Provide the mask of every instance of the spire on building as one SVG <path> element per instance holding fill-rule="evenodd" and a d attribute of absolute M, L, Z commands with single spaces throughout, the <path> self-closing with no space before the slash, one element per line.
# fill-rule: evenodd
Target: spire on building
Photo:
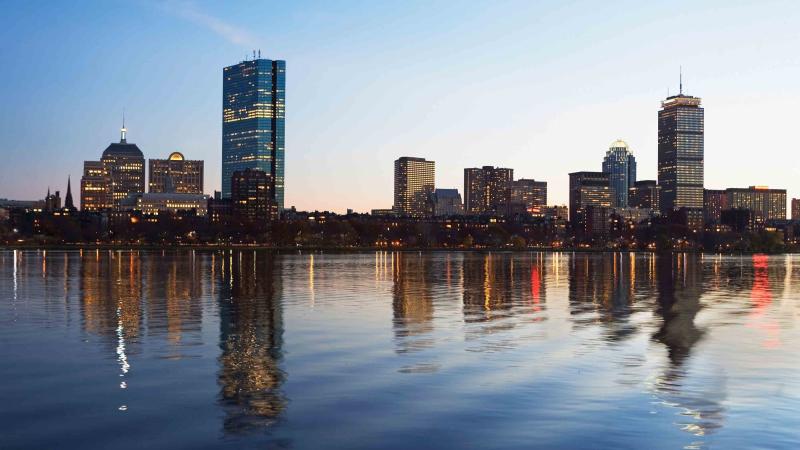
<path fill-rule="evenodd" d="M 682 66 L 679 66 L 679 94 L 682 95 Z"/>
<path fill-rule="evenodd" d="M 127 130 L 125 126 L 125 112 L 123 108 L 122 123 L 121 134 L 121 138 L 120 143 L 126 143 L 126 136 Z"/>
<path fill-rule="evenodd" d="M 69 210 L 73 210 L 75 209 L 72 196 L 71 189 L 71 176 L 68 175 L 68 181 L 64 207 Z"/>

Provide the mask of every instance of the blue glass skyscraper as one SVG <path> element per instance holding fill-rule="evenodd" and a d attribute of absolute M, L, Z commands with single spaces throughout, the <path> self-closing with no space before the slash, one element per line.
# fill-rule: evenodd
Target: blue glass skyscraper
<path fill-rule="evenodd" d="M 269 184 L 271 195 L 279 209 L 283 209 L 284 205 L 285 103 L 285 61 L 279 60 L 253 59 L 223 69 L 222 176 L 222 198 L 231 198 L 231 179 L 235 171 L 242 171 L 248 168 L 262 170 L 270 176 Z"/>
<path fill-rule="evenodd" d="M 612 143 L 607 152 L 602 165 L 602 172 L 609 174 L 609 179 L 612 197 L 611 207 L 629 207 L 628 196 L 629 188 L 633 186 L 636 180 L 636 164 L 634 156 L 630 152 L 627 143 L 621 140 L 617 140 Z"/>

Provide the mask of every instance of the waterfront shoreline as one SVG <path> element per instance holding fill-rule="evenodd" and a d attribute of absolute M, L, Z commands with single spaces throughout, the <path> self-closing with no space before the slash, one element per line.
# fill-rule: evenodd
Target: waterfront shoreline
<path fill-rule="evenodd" d="M 680 253 L 726 255 L 730 256 L 759 254 L 782 255 L 800 254 L 800 249 L 794 249 L 778 252 L 749 251 L 729 252 L 711 252 L 693 249 L 679 250 L 619 249 L 595 248 L 565 248 L 555 249 L 551 247 L 521 248 L 501 247 L 467 248 L 379 247 L 277 247 L 265 245 L 177 245 L 173 244 L 165 245 L 84 244 L 53 244 L 51 245 L 0 245 L 0 250 L 98 250 L 121 251 L 144 250 L 148 251 L 171 250 L 199 250 L 208 251 L 247 250 L 268 251 L 281 254 L 296 253 L 324 253 L 341 254 L 386 251 L 412 253 L 474 252 L 541 253 L 634 253 L 663 254 Z"/>

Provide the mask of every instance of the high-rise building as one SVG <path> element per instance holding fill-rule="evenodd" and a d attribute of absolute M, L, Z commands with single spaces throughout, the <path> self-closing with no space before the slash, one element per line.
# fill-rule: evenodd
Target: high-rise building
<path fill-rule="evenodd" d="M 461 196 L 457 189 L 440 189 L 436 188 L 434 192 L 432 200 L 433 206 L 433 215 L 437 217 L 443 217 L 463 215 L 464 213 L 464 209 Z"/>
<path fill-rule="evenodd" d="M 748 188 L 732 188 L 726 189 L 728 207 L 731 209 L 743 209 L 750 210 L 753 214 L 755 218 L 765 221 L 772 220 L 786 220 L 787 191 L 784 189 L 770 189 L 764 186 L 751 186 Z"/>
<path fill-rule="evenodd" d="M 234 172 L 231 178 L 231 199 L 233 212 L 243 223 L 256 226 L 264 226 L 269 220 L 277 219 L 278 211 L 271 190 L 272 189 L 271 178 L 268 173 L 258 169 L 246 169 Z"/>
<path fill-rule="evenodd" d="M 794 220 L 800 220 L 800 199 L 794 198 L 793 198 L 791 202 L 791 219 Z"/>
<path fill-rule="evenodd" d="M 540 181 L 536 181 L 532 179 L 519 179 L 510 183 L 510 200 L 511 208 L 515 210 L 518 209 L 532 215 L 544 215 L 544 209 L 547 205 L 547 182 Z"/>
<path fill-rule="evenodd" d="M 102 161 L 85 161 L 84 166 L 83 175 L 81 179 L 81 210 L 86 211 L 95 212 L 107 210 L 112 207 L 111 194 L 111 183 L 109 175 Z"/>
<path fill-rule="evenodd" d="M 706 223 L 713 224 L 721 224 L 721 212 L 730 209 L 727 192 L 724 190 L 720 190 L 704 189 L 704 219 Z"/>
<path fill-rule="evenodd" d="M 610 146 L 604 158 L 602 165 L 602 172 L 609 174 L 610 183 L 612 194 L 612 207 L 629 207 L 629 188 L 634 185 L 636 178 L 636 163 L 635 158 L 629 150 L 628 144 L 621 140 L 616 140 Z"/>
<path fill-rule="evenodd" d="M 679 95 L 669 97 L 662 102 L 662 108 L 658 114 L 658 183 L 661 188 L 660 197 L 661 213 L 667 215 L 674 211 L 686 208 L 690 216 L 693 211 L 701 211 L 703 207 L 704 165 L 704 110 L 700 107 L 702 99 L 682 94 L 682 82 Z"/>
<path fill-rule="evenodd" d="M 394 204 L 393 208 L 397 214 L 419 217 L 431 214 L 429 203 L 430 197 L 433 193 L 435 188 L 435 161 L 428 161 L 423 158 L 407 157 L 401 157 L 394 162 Z"/>
<path fill-rule="evenodd" d="M 168 193 L 203 194 L 203 184 L 204 162 L 201 160 L 186 160 L 183 154 L 179 152 L 172 152 L 167 159 L 149 159 L 149 193 Z"/>
<path fill-rule="evenodd" d="M 568 174 L 570 178 L 569 205 L 569 220 L 574 223 L 580 221 L 585 208 L 589 206 L 600 207 L 611 207 L 612 198 L 609 180 L 609 174 L 601 172 L 585 172 L 576 172 Z"/>
<path fill-rule="evenodd" d="M 142 152 L 135 144 L 127 143 L 126 135 L 127 131 L 123 122 L 120 142 L 110 144 L 103 152 L 99 165 L 93 161 L 86 161 L 84 165 L 84 176 L 90 175 L 93 192 L 98 194 L 98 199 L 102 199 L 101 203 L 94 204 L 94 199 L 87 199 L 87 204 L 93 209 L 83 206 L 84 210 L 98 210 L 112 208 L 120 208 L 122 203 L 129 195 L 145 193 L 145 162 Z M 82 182 L 82 196 L 83 192 L 83 180 Z"/>
<path fill-rule="evenodd" d="M 660 189 L 655 180 L 643 180 L 637 181 L 629 189 L 629 193 L 628 198 L 629 206 L 634 208 L 649 209 L 659 211 L 659 195 Z"/>
<path fill-rule="evenodd" d="M 505 213 L 509 203 L 511 182 L 513 181 L 513 169 L 488 166 L 480 168 L 464 168 L 464 201 L 466 213 L 474 215 L 481 214 L 492 214 Z"/>
<path fill-rule="evenodd" d="M 278 208 L 282 210 L 284 205 L 285 103 L 285 82 L 286 62 L 279 60 L 268 60 L 259 58 L 223 68 L 222 155 L 222 198 L 230 198 L 232 194 L 231 180 L 234 172 L 250 168 L 261 170 L 269 176 L 270 194 Z"/>

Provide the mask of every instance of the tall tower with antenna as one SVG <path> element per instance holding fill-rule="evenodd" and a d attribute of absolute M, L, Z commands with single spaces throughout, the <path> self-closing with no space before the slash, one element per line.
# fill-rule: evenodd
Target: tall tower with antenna
<path fill-rule="evenodd" d="M 222 178 L 221 182 L 223 198 L 231 198 L 231 181 L 235 172 L 250 169 L 257 169 L 267 173 L 270 197 L 280 211 L 284 206 L 285 104 L 285 84 L 286 61 L 261 59 L 260 52 L 253 50 L 254 60 L 223 68 L 222 150 Z"/>
<path fill-rule="evenodd" d="M 704 110 L 701 106 L 701 98 L 683 94 L 682 66 L 679 70 L 679 94 L 668 97 L 661 102 L 662 108 L 658 114 L 658 183 L 660 187 L 660 207 L 662 214 L 667 215 L 675 211 L 685 211 L 689 228 L 698 229 L 702 227 L 702 218 L 704 179 Z"/>

